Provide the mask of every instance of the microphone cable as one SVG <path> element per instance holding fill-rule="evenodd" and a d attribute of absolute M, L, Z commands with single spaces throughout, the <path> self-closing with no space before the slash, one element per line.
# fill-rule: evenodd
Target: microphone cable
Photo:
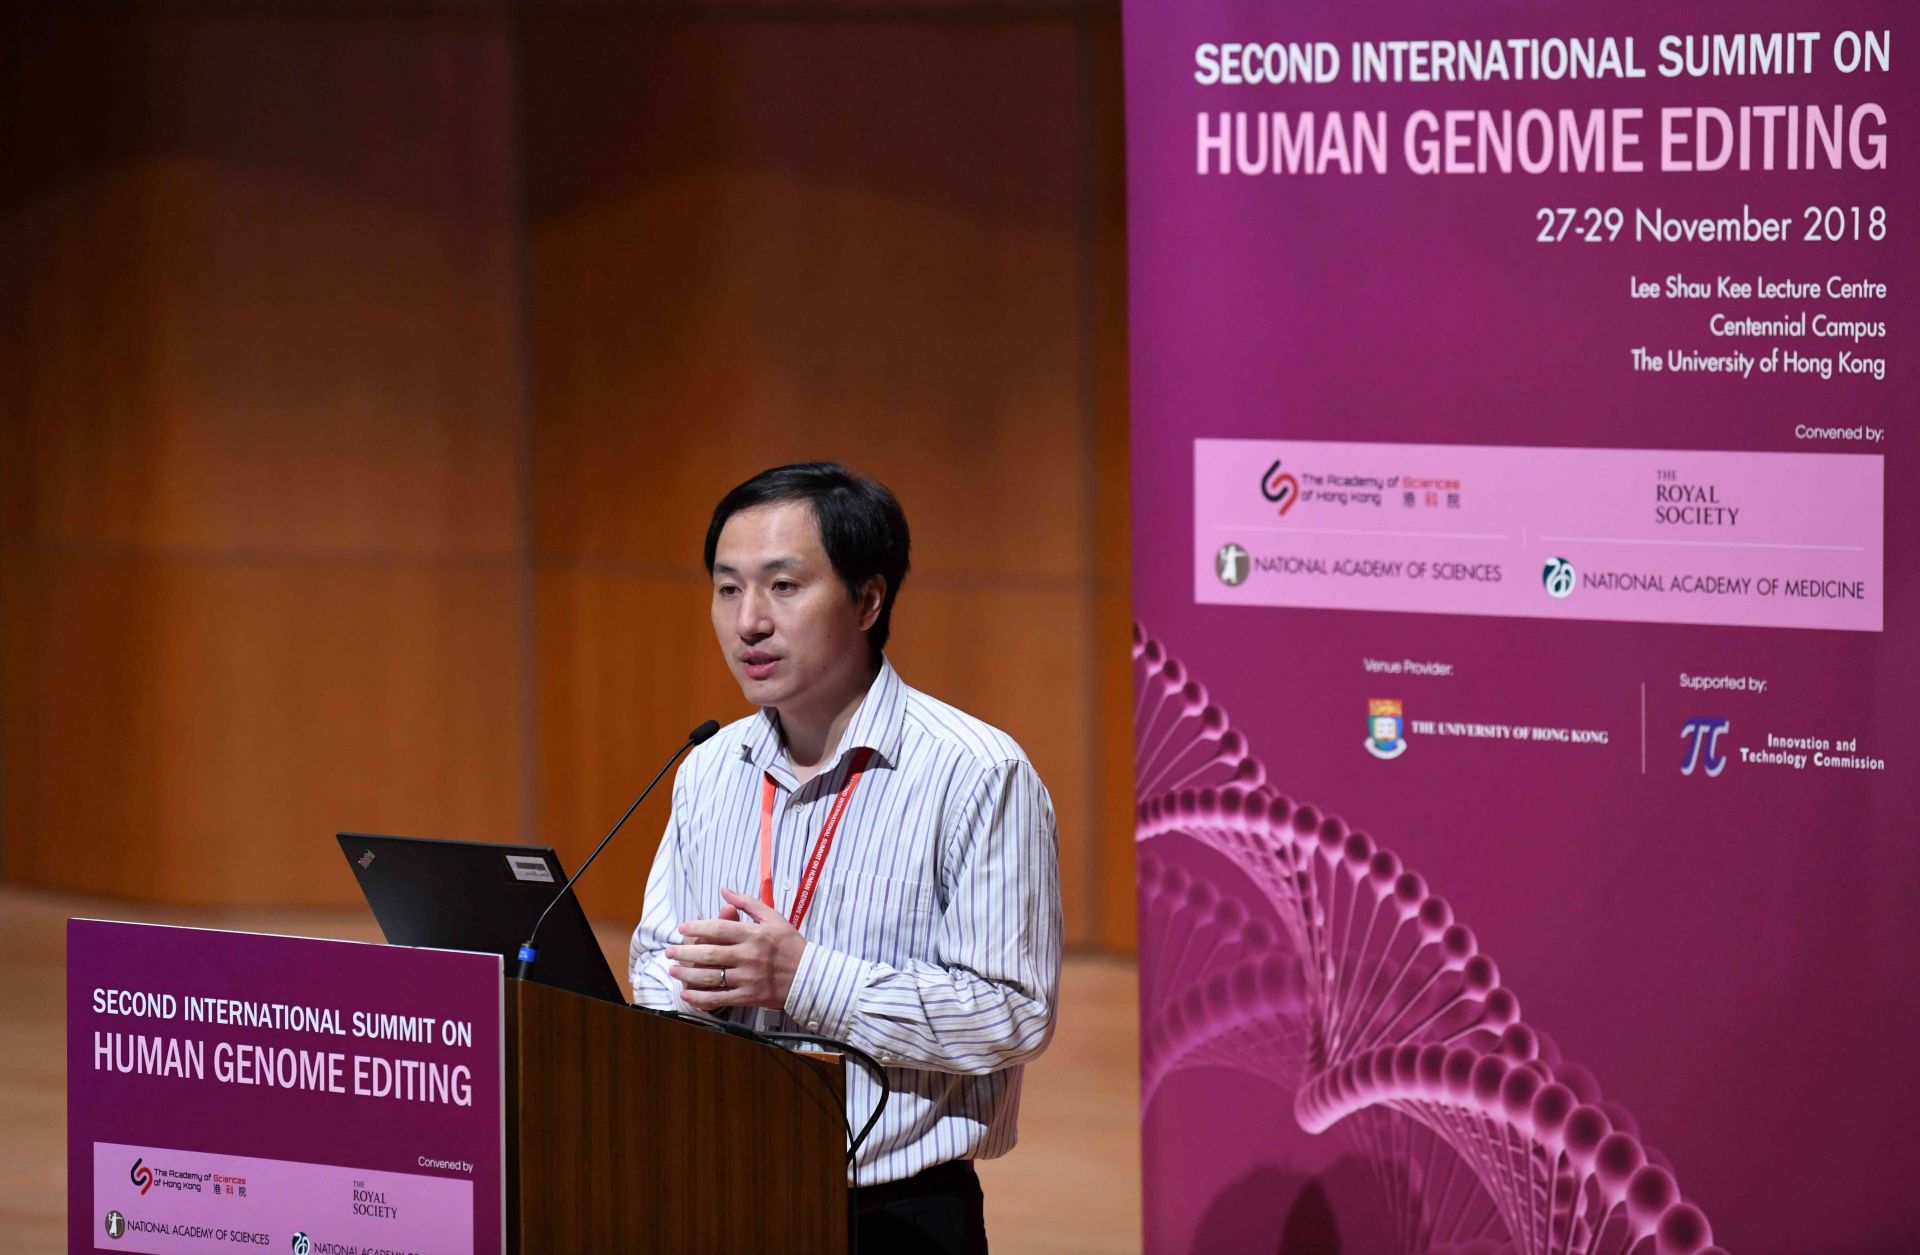
<path fill-rule="evenodd" d="M 788 1042 L 825 1046 L 854 1059 L 871 1077 L 879 1087 L 879 1097 L 873 1109 L 856 1134 L 843 1105 L 842 1114 L 848 1138 L 847 1162 L 851 1168 L 858 1151 L 877 1124 L 891 1097 L 891 1084 L 882 1065 L 865 1051 L 847 1042 L 817 1034 L 779 1031 L 764 1032 L 725 1020 L 695 1016 L 676 1011 L 653 1008 L 632 1002 L 633 1009 L 739 1037 L 785 1051 Z"/>
<path fill-rule="evenodd" d="M 878 1122 L 890 1100 L 891 1085 L 883 1067 L 868 1053 L 844 1041 L 816 1034 L 792 1032 L 766 1032 L 756 1034 L 764 1040 L 776 1043 L 787 1042 L 808 1043 L 825 1046 L 854 1058 L 872 1076 L 880 1091 L 879 1098 L 857 1135 L 852 1133 L 850 1118 L 848 1122 L 850 1139 L 848 1162 L 851 1167 L 857 1152 Z"/>

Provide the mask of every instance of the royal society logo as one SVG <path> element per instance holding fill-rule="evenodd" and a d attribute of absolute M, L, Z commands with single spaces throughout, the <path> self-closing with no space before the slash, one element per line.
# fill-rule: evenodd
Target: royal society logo
<path fill-rule="evenodd" d="M 1405 752 L 1403 705 L 1398 699 L 1370 699 L 1368 703 L 1368 734 L 1365 744 L 1367 751 L 1378 759 L 1387 760 L 1396 758 Z"/>
<path fill-rule="evenodd" d="M 1277 458 L 1262 476 L 1260 486 L 1263 497 L 1269 502 L 1276 504 L 1280 515 L 1285 515 L 1299 499 L 1300 493 L 1299 481 L 1292 473 L 1282 471 L 1282 462 Z"/>
<path fill-rule="evenodd" d="M 1725 718 L 1698 717 L 1689 720 L 1683 725 L 1682 739 L 1688 743 L 1681 767 L 1681 774 L 1691 776 L 1698 767 L 1704 766 L 1704 774 L 1709 777 L 1717 777 L 1727 765 L 1727 760 L 1719 749 L 1719 738 L 1730 728 L 1730 721 Z"/>
<path fill-rule="evenodd" d="M 109 1237 L 117 1240 L 124 1236 L 127 1230 L 127 1222 L 125 1216 L 117 1210 L 110 1210 L 105 1217 L 105 1231 Z"/>
<path fill-rule="evenodd" d="M 1230 542 L 1219 549 L 1215 557 L 1215 572 L 1220 581 L 1230 587 L 1237 586 L 1246 580 L 1250 567 L 1250 558 L 1247 550 L 1235 543 Z"/>
<path fill-rule="evenodd" d="M 154 1174 L 151 1168 L 145 1167 L 143 1158 L 136 1158 L 130 1170 L 129 1175 L 131 1182 L 138 1187 L 140 1194 L 144 1195 L 149 1192 L 154 1183 Z"/>
<path fill-rule="evenodd" d="M 1563 557 L 1552 557 L 1546 564 L 1543 571 L 1543 586 L 1548 594 L 1557 599 L 1562 599 L 1571 595 L 1576 586 L 1576 572 L 1574 566 Z"/>

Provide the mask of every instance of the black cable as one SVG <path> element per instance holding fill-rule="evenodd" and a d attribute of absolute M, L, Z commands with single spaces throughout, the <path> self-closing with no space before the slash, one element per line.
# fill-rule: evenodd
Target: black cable
<path fill-rule="evenodd" d="M 846 1042 L 815 1034 L 786 1032 L 767 1032 L 759 1035 L 767 1040 L 805 1042 L 828 1046 L 854 1058 L 868 1071 L 880 1088 L 880 1096 L 873 1110 L 857 1135 L 850 1137 L 848 1160 L 851 1165 L 856 1153 L 876 1125 L 891 1097 L 891 1086 L 884 1069 L 872 1056 Z"/>
<path fill-rule="evenodd" d="M 873 1077 L 880 1089 L 880 1096 L 872 1112 L 856 1134 L 843 1105 L 842 1114 L 848 1137 L 847 1161 L 851 1167 L 859 1149 L 878 1122 L 890 1100 L 891 1085 L 884 1068 L 868 1053 L 846 1042 L 815 1034 L 787 1032 L 762 1032 L 723 1019 L 694 1016 L 675 1011 L 648 1007 L 633 1003 L 633 1009 L 740 1037 L 783 1050 L 782 1042 L 802 1042 L 827 1046 L 856 1060 Z"/>

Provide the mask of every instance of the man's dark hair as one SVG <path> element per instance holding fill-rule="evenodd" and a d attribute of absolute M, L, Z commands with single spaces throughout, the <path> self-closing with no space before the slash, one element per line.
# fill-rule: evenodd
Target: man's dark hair
<path fill-rule="evenodd" d="M 910 535 L 906 518 L 894 495 L 878 481 L 857 474 L 837 462 L 793 463 L 763 471 L 729 491 L 716 506 L 705 540 L 704 561 L 710 576 L 713 571 L 718 540 L 726 521 L 735 513 L 770 504 L 801 501 L 810 505 L 827 557 L 853 599 L 858 599 L 860 589 L 876 574 L 885 581 L 881 610 L 867 636 L 876 658 L 887 642 L 893 605 L 909 568 Z"/>

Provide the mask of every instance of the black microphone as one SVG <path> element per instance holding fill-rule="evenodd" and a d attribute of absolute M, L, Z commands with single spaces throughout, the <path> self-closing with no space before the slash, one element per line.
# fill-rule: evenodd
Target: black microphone
<path fill-rule="evenodd" d="M 709 719 L 692 730 L 685 741 L 671 756 L 603 838 L 586 860 L 542 911 L 528 937 L 519 947 L 516 979 L 528 980 L 537 958 L 536 938 L 545 919 L 552 909 L 571 892 L 574 886 L 632 814 L 665 774 L 684 753 L 714 736 L 721 729 L 718 721 Z"/>

